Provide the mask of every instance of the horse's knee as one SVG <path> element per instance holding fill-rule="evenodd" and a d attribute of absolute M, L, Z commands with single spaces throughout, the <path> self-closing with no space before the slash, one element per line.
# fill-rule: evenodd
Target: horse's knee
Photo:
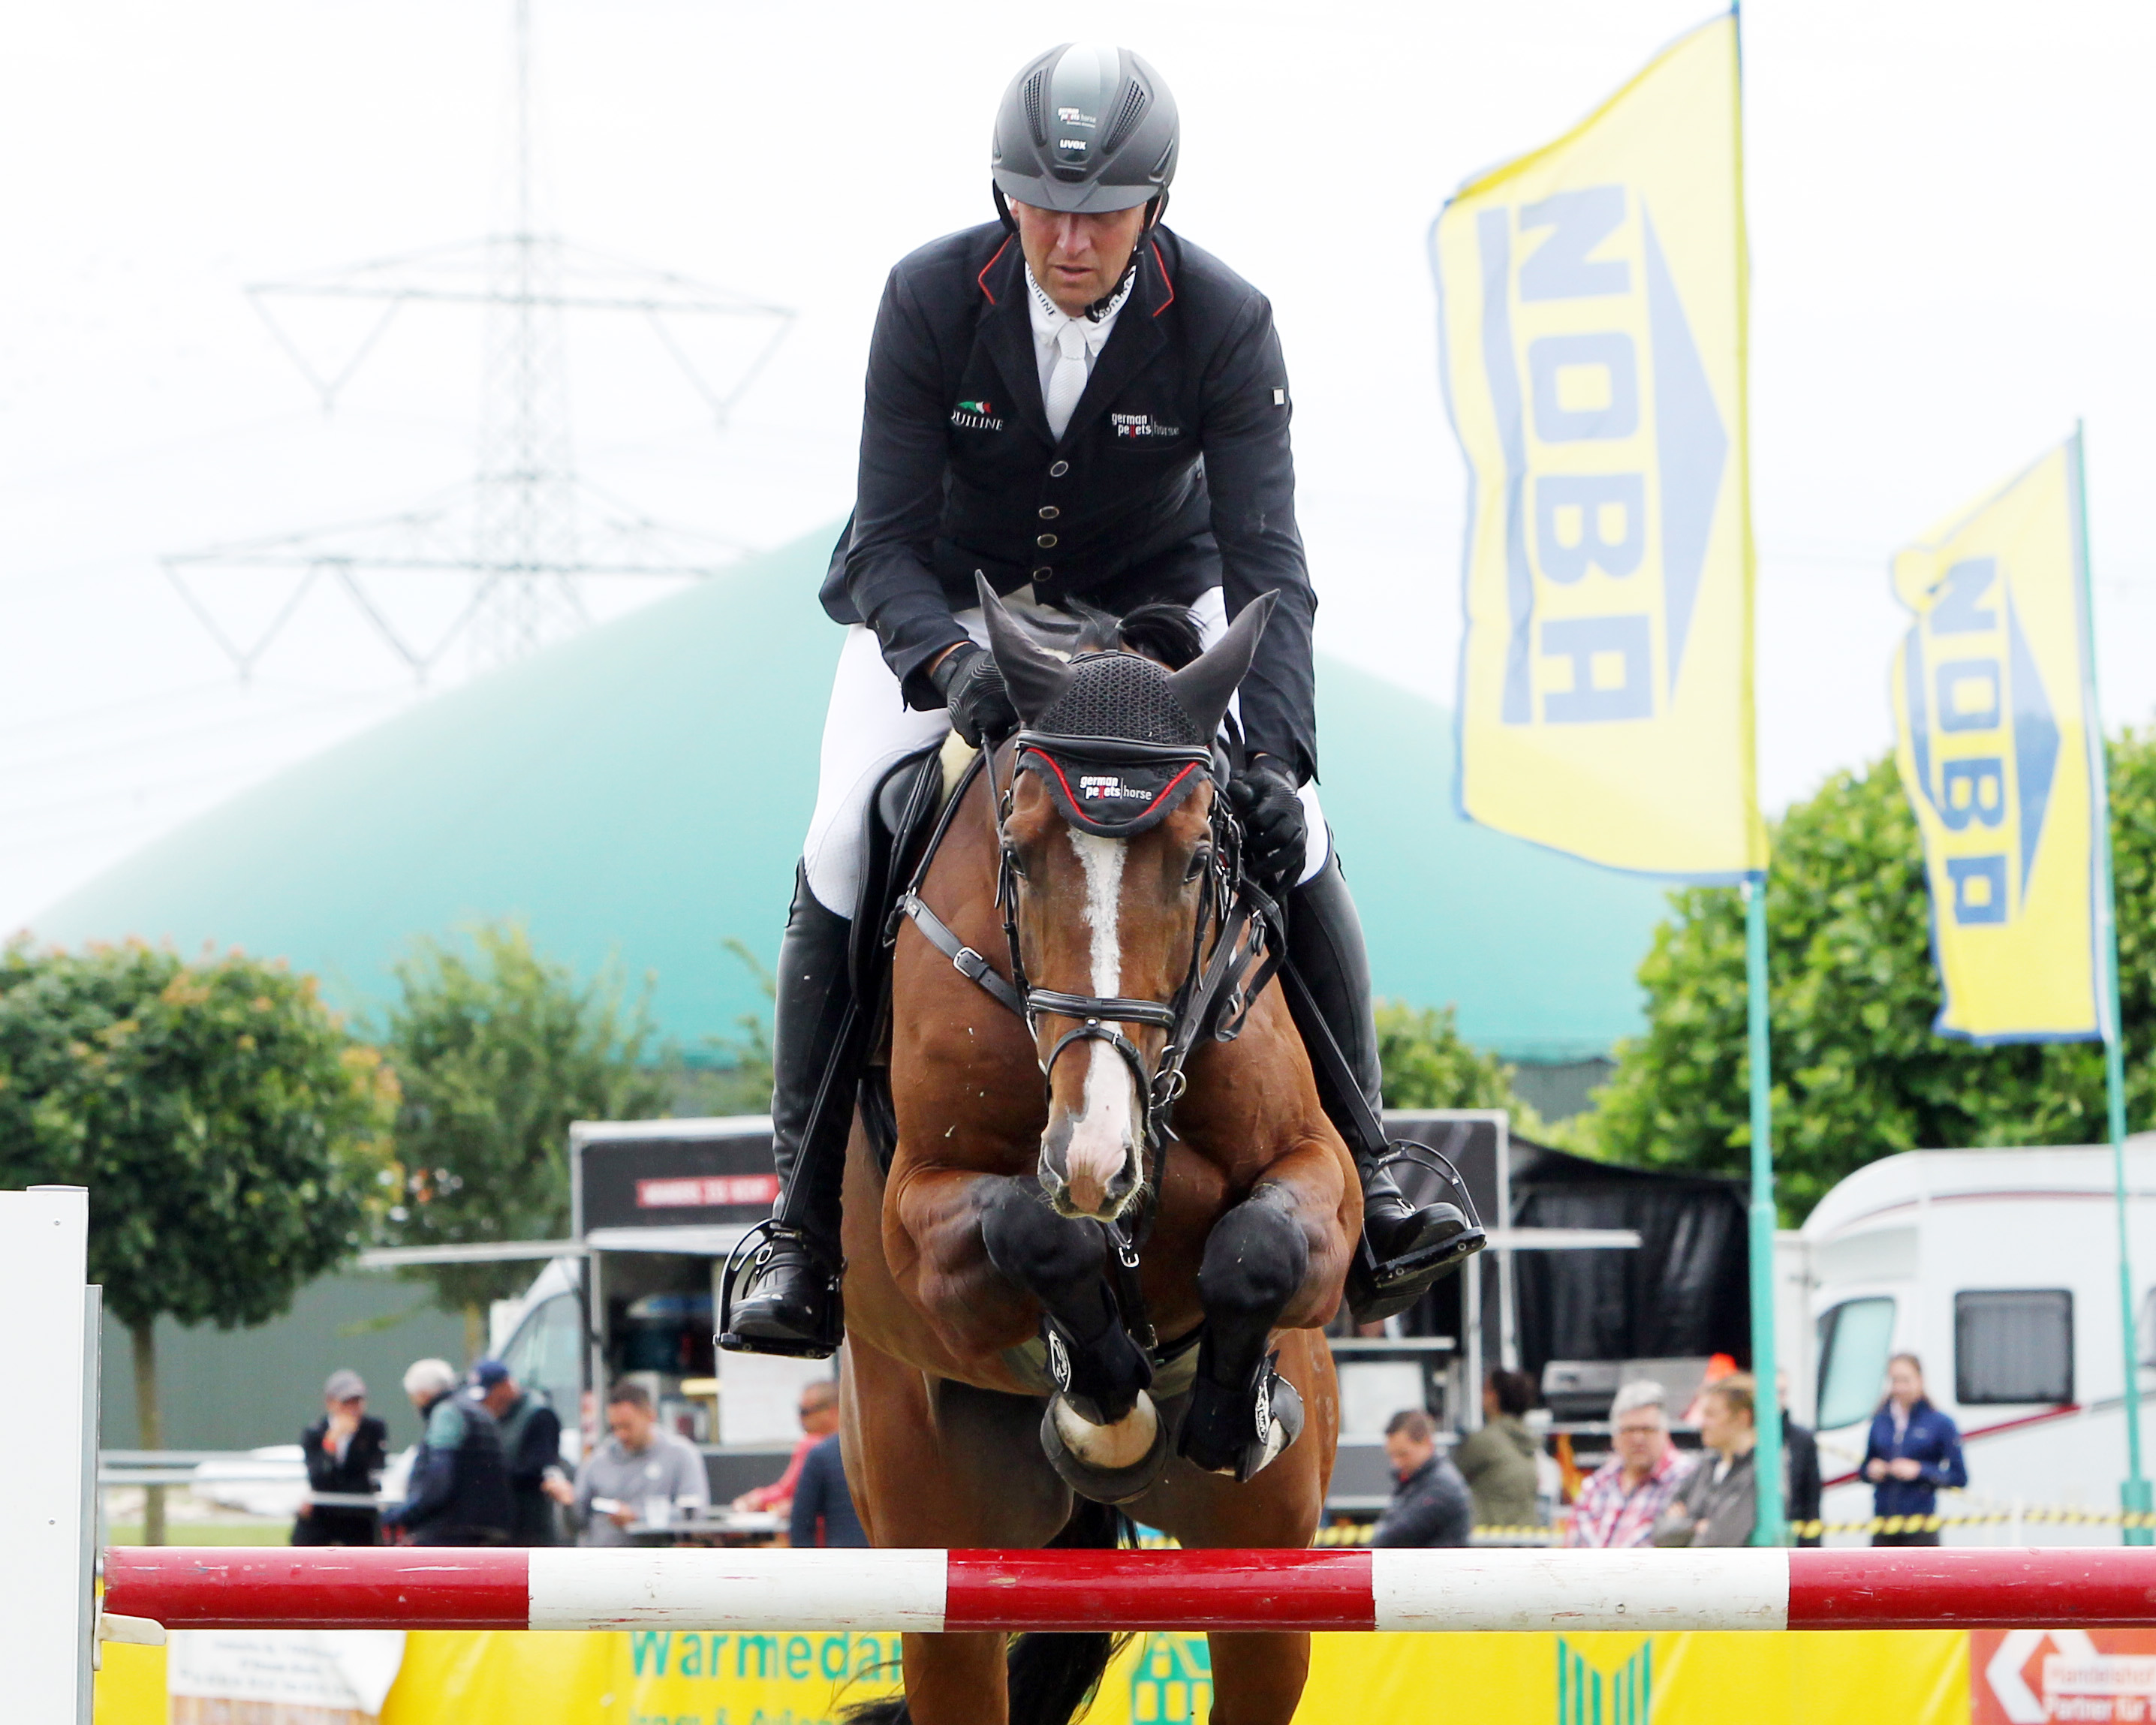
<path fill-rule="evenodd" d="M 1222 1217 L 1208 1238 L 1198 1277 L 1200 1300 L 1209 1320 L 1245 1318 L 1270 1323 L 1301 1286 L 1309 1270 L 1309 1246 L 1303 1230 L 1291 1210 L 1291 1200 L 1276 1187 L 1262 1187 Z"/>
<path fill-rule="evenodd" d="M 1047 1204 L 1036 1180 L 1004 1178 L 984 1183 L 991 1188 L 983 1199 L 982 1233 L 984 1247 L 995 1270 L 1016 1286 L 1042 1297 L 1098 1281 L 1105 1271 L 1104 1246 L 1100 1230 L 1091 1224 L 1060 1217 Z"/>

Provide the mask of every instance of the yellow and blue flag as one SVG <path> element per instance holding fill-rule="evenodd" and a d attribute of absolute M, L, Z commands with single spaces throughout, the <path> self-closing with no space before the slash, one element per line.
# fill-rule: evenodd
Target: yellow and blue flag
<path fill-rule="evenodd" d="M 1471 475 L 1459 715 L 1462 812 L 1481 823 L 1614 867 L 1714 880 L 1763 870 L 1767 847 L 1756 797 L 1752 665 L 1753 604 L 1746 404 L 1746 296 L 1737 21 L 1732 13 L 1681 37 L 1573 132 L 1467 182 L 1447 205 L 1432 230 L 1447 403 Z"/>
<path fill-rule="evenodd" d="M 2101 732 L 2087 660 L 2078 434 L 1998 490 L 1894 558 L 1892 586 L 1915 618 L 1892 664 L 1898 768 L 1922 836 L 1943 1004 L 1934 1029 L 1979 1042 L 2095 1039 L 2102 1034 L 2099 845 L 2107 841 Z"/>

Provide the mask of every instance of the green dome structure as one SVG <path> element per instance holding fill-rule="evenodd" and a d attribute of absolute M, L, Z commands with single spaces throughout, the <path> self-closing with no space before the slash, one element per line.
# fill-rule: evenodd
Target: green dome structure
<path fill-rule="evenodd" d="M 736 1032 L 741 1016 L 767 1009 L 758 980 L 726 945 L 738 939 L 767 964 L 773 957 L 814 792 L 821 721 L 840 636 L 814 601 L 829 535 L 796 543 L 439 696 L 291 768 L 146 847 L 33 919 L 38 937 L 65 944 L 128 937 L 241 947 L 316 973 L 338 1004 L 360 1012 L 388 998 L 392 958 L 414 937 L 513 916 L 526 923 L 540 950 L 588 973 L 610 958 L 655 980 L 653 1009 L 663 1033 L 685 1044 Z M 1464 821 L 1455 809 L 1453 718 L 1437 705 L 1323 655 L 1318 670 L 1324 802 L 1368 927 L 1377 992 L 1419 1004 L 1455 1004 L 1463 1034 L 1513 1058 L 1554 1062 L 1601 1055 L 1642 1022 L 1635 974 L 1662 907 L 1661 886 L 1570 860 Z"/>

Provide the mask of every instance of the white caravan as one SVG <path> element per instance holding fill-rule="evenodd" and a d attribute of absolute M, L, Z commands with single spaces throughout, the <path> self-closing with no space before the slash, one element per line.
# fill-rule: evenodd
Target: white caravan
<path fill-rule="evenodd" d="M 1811 1356 L 1828 1522 L 1857 1521 L 1871 1516 L 1871 1486 L 1856 1478 L 1890 1354 L 1908 1351 L 1922 1361 L 1929 1396 L 1963 1430 L 1969 1490 L 1940 1498 L 1943 1514 L 2003 1512 L 2052 1507 L 2115 1512 L 2127 1462 L 2112 1156 L 2107 1147 L 1925 1151 L 1894 1155 L 1855 1172 L 1820 1199 L 1800 1232 L 1813 1330 Z M 2138 1347 L 2144 1368 L 2156 1358 L 2156 1134 L 2138 1134 L 2127 1144 L 2129 1247 Z M 2020 1519 L 1943 1531 L 1948 1543 L 2117 1544 L 2118 1527 Z M 1862 1536 L 1843 1535 L 1829 1543 L 1862 1543 Z"/>

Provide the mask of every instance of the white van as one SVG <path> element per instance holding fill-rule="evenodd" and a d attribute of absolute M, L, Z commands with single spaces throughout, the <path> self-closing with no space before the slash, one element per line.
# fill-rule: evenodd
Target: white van
<path fill-rule="evenodd" d="M 2004 1512 L 2049 1507 L 2116 1512 L 2127 1462 L 2112 1153 L 2099 1147 L 1926 1151 L 1897 1154 L 1857 1170 L 1823 1197 L 1800 1231 L 1815 1343 L 1812 1357 L 1827 1522 L 1861 1521 L 1871 1515 L 1871 1486 L 1856 1477 L 1890 1354 L 1907 1351 L 1922 1360 L 1929 1399 L 1954 1420 L 1964 1435 L 1969 1490 L 1940 1498 L 1942 1514 Z M 2129 1251 L 2141 1363 L 2156 1363 L 2156 1133 L 2140 1134 L 2127 1144 Z M 1948 1544 L 2117 1544 L 2117 1527 L 2015 1519 L 1943 1531 Z M 2156 1447 L 2156 1429 L 2144 1414 L 2145 1440 Z M 1861 1543 L 1864 1537 L 1843 1535 L 1829 1543 Z"/>

